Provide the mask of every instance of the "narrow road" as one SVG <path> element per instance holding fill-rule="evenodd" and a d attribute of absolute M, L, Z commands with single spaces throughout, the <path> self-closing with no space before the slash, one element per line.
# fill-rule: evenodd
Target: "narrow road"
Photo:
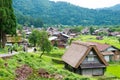
<path fill-rule="evenodd" d="M 8 53 L 0 54 L 0 58 L 4 58 L 13 56 L 14 55 L 19 54 L 19 52 L 17 52 L 13 51 L 11 54 L 10 52 Z M 33 49 L 35 48 L 28 48 L 28 52 L 33 52 Z"/>
<path fill-rule="evenodd" d="M 14 52 L 10 53 L 0 54 L 0 58 L 10 57 L 19 53 L 20 52 Z"/>

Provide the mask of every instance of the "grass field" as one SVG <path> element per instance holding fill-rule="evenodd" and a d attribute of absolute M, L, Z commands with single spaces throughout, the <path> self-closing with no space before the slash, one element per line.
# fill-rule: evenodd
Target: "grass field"
<path fill-rule="evenodd" d="M 117 64 L 110 64 L 107 68 L 107 70 L 106 74 L 109 74 L 114 76 L 120 78 L 120 64 L 119 63 Z"/>
<path fill-rule="evenodd" d="M 0 54 L 3 54 L 8 53 L 7 50 L 7 48 L 2 49 L 4 48 L 0 48 Z"/>
<path fill-rule="evenodd" d="M 80 35 L 73 40 L 87 41 L 85 42 L 89 41 L 96 42 L 109 44 L 118 48 L 120 48 L 120 44 L 118 40 L 118 38 L 114 37 L 108 37 L 106 36 L 102 39 L 104 40 L 98 40 L 97 41 L 96 36 L 88 35 Z"/>

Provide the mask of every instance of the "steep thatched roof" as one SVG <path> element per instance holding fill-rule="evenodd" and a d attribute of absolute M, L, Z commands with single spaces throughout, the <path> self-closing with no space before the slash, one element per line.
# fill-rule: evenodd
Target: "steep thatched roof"
<path fill-rule="evenodd" d="M 75 68 L 79 68 L 78 67 L 83 61 L 88 54 L 91 50 L 92 49 L 94 49 L 96 52 L 98 56 L 101 61 L 102 63 L 103 61 L 103 64 L 107 66 L 108 65 L 104 58 L 103 59 L 102 53 L 101 55 L 97 48 L 94 44 L 84 42 L 76 41 L 74 42 L 73 42 L 62 57 L 63 61 Z"/>
<path fill-rule="evenodd" d="M 96 45 L 96 47 L 97 47 L 99 51 L 103 51 L 112 46 L 108 44 L 104 44 L 96 42 L 88 42 L 94 45 Z"/>

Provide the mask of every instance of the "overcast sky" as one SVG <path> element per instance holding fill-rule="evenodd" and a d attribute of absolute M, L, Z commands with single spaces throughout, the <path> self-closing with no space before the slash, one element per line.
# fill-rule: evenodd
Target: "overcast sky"
<path fill-rule="evenodd" d="M 64 1 L 69 2 L 73 4 L 78 5 L 82 7 L 89 8 L 95 8 L 93 9 L 97 8 L 100 8 L 113 6 L 117 4 L 120 4 L 120 0 L 50 0 L 53 1 Z"/>

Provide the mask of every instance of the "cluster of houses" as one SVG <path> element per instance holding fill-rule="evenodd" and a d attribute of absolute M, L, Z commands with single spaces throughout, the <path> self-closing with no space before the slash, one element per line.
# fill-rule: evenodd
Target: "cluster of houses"
<path fill-rule="evenodd" d="M 62 31 L 60 31 L 56 28 L 49 27 L 46 31 L 47 31 L 49 35 L 49 39 L 52 43 L 54 46 L 61 48 L 65 48 L 67 45 L 68 40 L 69 38 L 73 38 L 73 37 L 77 36 L 74 32 L 73 34 L 69 28 L 67 28 Z"/>
<path fill-rule="evenodd" d="M 53 45 L 57 45 L 57 47 L 61 48 L 65 48 L 66 44 L 67 46 L 67 41 L 69 38 L 73 38 L 80 34 L 86 35 L 84 34 L 90 34 L 90 28 L 89 27 L 85 27 L 85 28 L 80 31 L 82 32 L 77 33 L 79 32 L 73 32 L 71 28 L 66 28 L 61 31 L 62 30 L 58 30 L 60 29 L 56 27 L 49 27 L 46 29 L 46 33 L 47 31 L 49 35 L 49 40 L 51 41 Z M 32 27 L 23 26 L 22 34 L 18 29 L 17 31 L 17 35 L 18 33 L 19 40 L 15 39 L 17 40 L 15 41 L 16 40 L 11 37 L 13 36 L 7 35 L 7 42 L 10 43 L 17 43 L 15 42 L 19 43 L 23 43 L 25 40 L 26 39 L 27 39 L 30 34 L 31 34 L 33 29 L 36 29 Z M 98 35 L 99 32 L 105 32 L 109 35 L 107 36 L 116 36 L 120 37 L 120 32 L 112 32 L 108 29 L 110 28 L 101 28 L 97 29 L 94 29 L 94 30 L 92 34 L 93 35 Z M 96 36 L 96 39 L 100 39 L 99 40 L 103 39 L 103 36 Z M 43 28 L 37 28 L 37 30 L 41 30 Z M 24 39 L 23 37 L 24 34 Z"/>
<path fill-rule="evenodd" d="M 116 32 L 112 32 L 109 28 L 100 28 L 98 29 L 94 29 L 92 33 L 92 35 L 99 35 L 99 33 L 106 33 L 107 36 L 113 36 L 120 37 L 120 32 L 114 31 Z M 90 28 L 87 27 L 85 28 L 80 32 L 83 34 L 90 34 Z"/>
<path fill-rule="evenodd" d="M 107 44 L 103 44 L 94 42 L 87 42 L 76 41 L 72 42 L 72 43 L 66 51 L 64 55 L 63 54 L 62 59 L 65 63 L 65 68 L 71 71 L 79 74 L 84 75 L 99 76 L 104 75 L 105 69 L 106 71 L 106 66 L 108 66 L 108 62 L 113 61 L 119 61 L 120 59 L 120 49 L 117 48 L 113 46 Z"/>

